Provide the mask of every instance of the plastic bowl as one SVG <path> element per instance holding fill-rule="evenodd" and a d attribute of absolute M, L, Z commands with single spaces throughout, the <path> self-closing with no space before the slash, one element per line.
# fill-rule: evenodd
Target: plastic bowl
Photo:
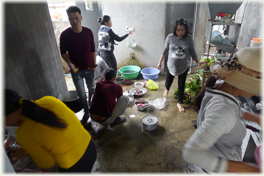
<path fill-rule="evenodd" d="M 135 82 L 134 85 L 136 88 L 143 88 L 144 84 L 143 82 Z"/>
<path fill-rule="evenodd" d="M 120 71 L 122 77 L 125 79 L 136 79 L 138 76 L 140 72 L 141 68 L 138 66 L 132 65 L 128 65 L 123 67 L 122 66 L 119 70 L 119 73 Z"/>
<path fill-rule="evenodd" d="M 160 70 L 156 68 L 148 67 L 150 68 L 145 68 L 141 70 L 141 73 L 144 79 L 149 80 L 149 79 L 154 80 L 158 78 L 158 74 L 160 73 Z"/>

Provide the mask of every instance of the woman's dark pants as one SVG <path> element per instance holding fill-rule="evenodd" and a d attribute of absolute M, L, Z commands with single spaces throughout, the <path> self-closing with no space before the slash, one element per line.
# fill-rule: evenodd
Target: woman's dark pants
<path fill-rule="evenodd" d="M 179 75 L 178 76 L 178 103 L 183 103 L 183 98 L 185 86 L 186 79 L 188 71 L 188 68 L 183 74 Z M 165 86 L 168 91 L 169 91 L 174 79 L 174 76 L 170 74 L 169 70 L 167 68 L 166 79 Z"/>
<path fill-rule="evenodd" d="M 105 62 L 106 62 L 109 67 L 115 69 L 113 70 L 117 71 L 117 64 L 116 59 L 112 51 L 102 51 L 104 52 L 100 52 L 100 55 Z"/>

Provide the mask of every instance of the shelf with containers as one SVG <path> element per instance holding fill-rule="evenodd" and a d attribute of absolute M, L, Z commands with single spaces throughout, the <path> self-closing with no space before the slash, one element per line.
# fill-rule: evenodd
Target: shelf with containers
<path fill-rule="evenodd" d="M 210 48 L 212 47 L 216 47 L 217 49 L 215 50 L 221 49 L 229 53 L 234 53 L 237 51 L 236 47 L 237 41 L 239 34 L 241 25 L 240 23 L 230 22 L 223 22 L 212 20 L 207 20 L 206 23 L 205 37 L 208 43 L 208 48 L 206 53 L 207 57 L 207 61 L 210 54 Z M 229 27 L 227 32 L 229 33 L 229 32 L 231 33 L 227 35 L 230 40 L 231 45 L 228 45 L 216 42 L 213 42 L 212 39 L 213 27 L 216 25 L 230 26 Z M 209 70 L 208 66 L 206 63 L 205 70 Z"/>

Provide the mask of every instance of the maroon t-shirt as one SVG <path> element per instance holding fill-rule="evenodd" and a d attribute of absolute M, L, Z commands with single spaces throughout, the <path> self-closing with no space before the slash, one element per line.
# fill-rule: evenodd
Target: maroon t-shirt
<path fill-rule="evenodd" d="M 109 118 L 111 115 L 116 103 L 116 101 L 119 97 L 123 95 L 123 91 L 121 86 L 111 81 L 109 81 L 103 80 L 105 81 L 100 81 L 96 84 L 96 88 L 94 93 L 93 96 L 90 107 L 90 114 L 97 114 L 104 117 Z"/>
<path fill-rule="evenodd" d="M 88 28 L 82 26 L 82 31 L 79 33 L 74 32 L 70 27 L 65 30 L 61 33 L 60 40 L 60 50 L 61 54 L 67 54 L 67 51 L 71 61 L 74 65 L 80 69 L 86 69 L 97 63 L 93 63 L 92 51 L 93 52 L 95 52 L 95 46 L 94 39 L 92 31 Z"/>

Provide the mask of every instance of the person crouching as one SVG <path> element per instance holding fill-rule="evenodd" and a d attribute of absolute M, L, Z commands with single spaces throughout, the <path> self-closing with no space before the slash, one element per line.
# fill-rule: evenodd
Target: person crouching
<path fill-rule="evenodd" d="M 123 91 L 121 86 L 117 84 L 114 83 L 116 75 L 116 71 L 111 68 L 109 68 L 104 71 L 104 74 L 103 81 L 99 81 L 96 85 L 96 88 L 93 96 L 91 102 L 90 109 L 91 119 L 103 125 L 109 125 L 113 126 L 121 123 L 125 121 L 127 119 L 124 117 L 118 117 L 123 114 L 124 114 L 126 108 L 129 103 L 129 100 L 127 96 L 123 96 Z"/>

